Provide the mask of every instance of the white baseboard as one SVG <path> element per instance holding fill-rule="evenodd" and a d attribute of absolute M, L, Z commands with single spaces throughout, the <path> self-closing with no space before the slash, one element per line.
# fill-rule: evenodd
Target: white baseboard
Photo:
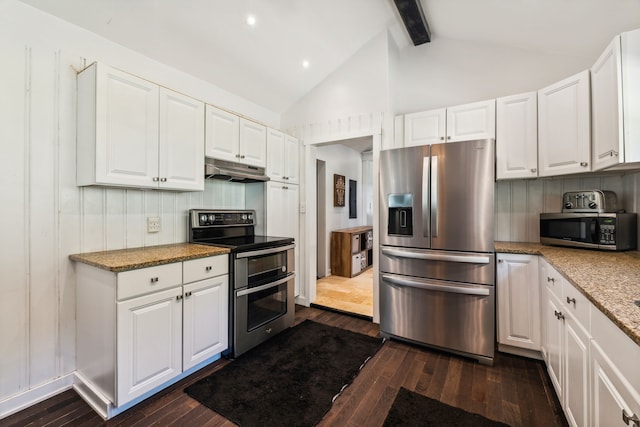
<path fill-rule="evenodd" d="M 20 411 L 71 388 L 74 381 L 74 375 L 71 373 L 27 390 L 4 400 L 0 401 L 0 419 L 1 419 Z"/>

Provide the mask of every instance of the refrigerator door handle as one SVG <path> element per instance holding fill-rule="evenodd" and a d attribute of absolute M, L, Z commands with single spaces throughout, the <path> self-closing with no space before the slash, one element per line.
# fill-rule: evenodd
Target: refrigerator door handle
<path fill-rule="evenodd" d="M 406 286 L 420 289 L 429 290 L 452 293 L 472 295 L 483 296 L 490 296 L 490 289 L 486 287 L 480 288 L 463 285 L 457 286 L 449 284 L 440 284 L 436 282 L 429 282 L 412 279 L 408 279 L 404 277 L 388 274 L 383 274 L 381 279 L 393 285 Z"/>
<path fill-rule="evenodd" d="M 430 237 L 430 218 L 429 214 L 430 210 L 429 204 L 430 194 L 429 195 L 430 184 L 429 180 L 430 174 L 430 157 L 423 157 L 422 184 L 422 211 L 423 233 L 424 237 Z"/>
<path fill-rule="evenodd" d="M 438 156 L 432 154 L 431 159 L 431 216 L 431 229 L 432 237 L 438 237 L 438 170 Z"/>
<path fill-rule="evenodd" d="M 382 247 L 381 252 L 385 255 L 401 258 L 406 258 L 419 259 L 433 261 L 440 261 L 466 263 L 477 264 L 489 264 L 492 258 L 488 255 L 477 255 L 455 254 L 443 253 L 423 252 L 413 251 L 408 249 L 396 248 Z"/>

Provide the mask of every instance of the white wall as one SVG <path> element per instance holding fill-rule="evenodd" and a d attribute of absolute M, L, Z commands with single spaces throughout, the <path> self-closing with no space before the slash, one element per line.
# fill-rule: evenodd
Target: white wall
<path fill-rule="evenodd" d="M 534 52 L 493 45 L 445 39 L 434 37 L 431 43 L 403 48 L 397 55 L 397 80 L 392 98 L 393 114 L 402 114 L 456 105 L 525 92 L 539 89 L 589 67 L 597 58 L 585 58 L 562 56 L 545 55 Z"/>
<path fill-rule="evenodd" d="M 330 272 L 330 250 L 331 232 L 334 230 L 349 228 L 366 224 L 366 215 L 361 211 L 363 190 L 362 167 L 362 157 L 360 153 L 350 148 L 340 145 L 330 145 L 318 147 L 316 154 L 318 159 L 326 162 L 325 200 L 328 201 L 324 207 L 318 205 L 318 209 L 324 209 L 326 221 L 326 239 L 327 245 L 326 260 L 327 264 L 326 269 Z M 346 190 L 344 207 L 333 207 L 333 186 L 334 174 L 345 175 Z M 348 191 L 348 184 L 350 179 L 357 181 L 357 205 L 359 209 L 357 218 L 349 218 Z"/>
<path fill-rule="evenodd" d="M 244 185 L 216 181 L 207 183 L 205 193 L 185 193 L 117 189 L 79 188 L 75 186 L 75 74 L 87 61 L 99 60 L 208 102 L 256 119 L 274 127 L 280 127 L 278 115 L 181 72 L 170 68 L 13 0 L 3 0 L 0 4 L 0 131 L 0 196 L 0 269 L 3 293 L 0 304 L 0 417 L 70 385 L 70 374 L 75 368 L 75 288 L 73 267 L 67 256 L 76 252 L 125 248 L 187 241 L 186 213 L 190 207 L 243 208 L 245 201 Z M 162 232 L 154 234 L 146 233 L 146 216 L 161 216 Z"/>

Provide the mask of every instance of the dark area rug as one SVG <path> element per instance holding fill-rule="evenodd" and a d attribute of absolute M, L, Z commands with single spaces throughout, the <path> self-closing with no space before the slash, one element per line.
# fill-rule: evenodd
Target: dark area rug
<path fill-rule="evenodd" d="M 488 419 L 478 414 L 471 413 L 427 397 L 403 388 L 401 388 L 385 420 L 383 427 L 402 426 L 422 426 L 420 427 L 439 426 L 474 427 L 488 427 L 509 426 L 506 424 Z"/>
<path fill-rule="evenodd" d="M 333 400 L 357 375 L 365 362 L 377 352 L 384 340 L 307 320 L 302 323 L 281 333 L 268 341 L 242 355 L 222 369 L 186 388 L 185 392 L 206 406 L 228 419 L 242 426 L 315 426 L 330 408 Z"/>

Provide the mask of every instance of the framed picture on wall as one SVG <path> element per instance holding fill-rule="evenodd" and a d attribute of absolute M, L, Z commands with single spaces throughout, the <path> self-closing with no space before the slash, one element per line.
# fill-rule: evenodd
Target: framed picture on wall
<path fill-rule="evenodd" d="M 334 174 L 334 207 L 345 207 L 345 176 L 336 174 Z"/>
<path fill-rule="evenodd" d="M 349 200 L 349 218 L 357 218 L 357 181 L 353 180 L 349 180 L 349 192 L 348 196 Z"/>

